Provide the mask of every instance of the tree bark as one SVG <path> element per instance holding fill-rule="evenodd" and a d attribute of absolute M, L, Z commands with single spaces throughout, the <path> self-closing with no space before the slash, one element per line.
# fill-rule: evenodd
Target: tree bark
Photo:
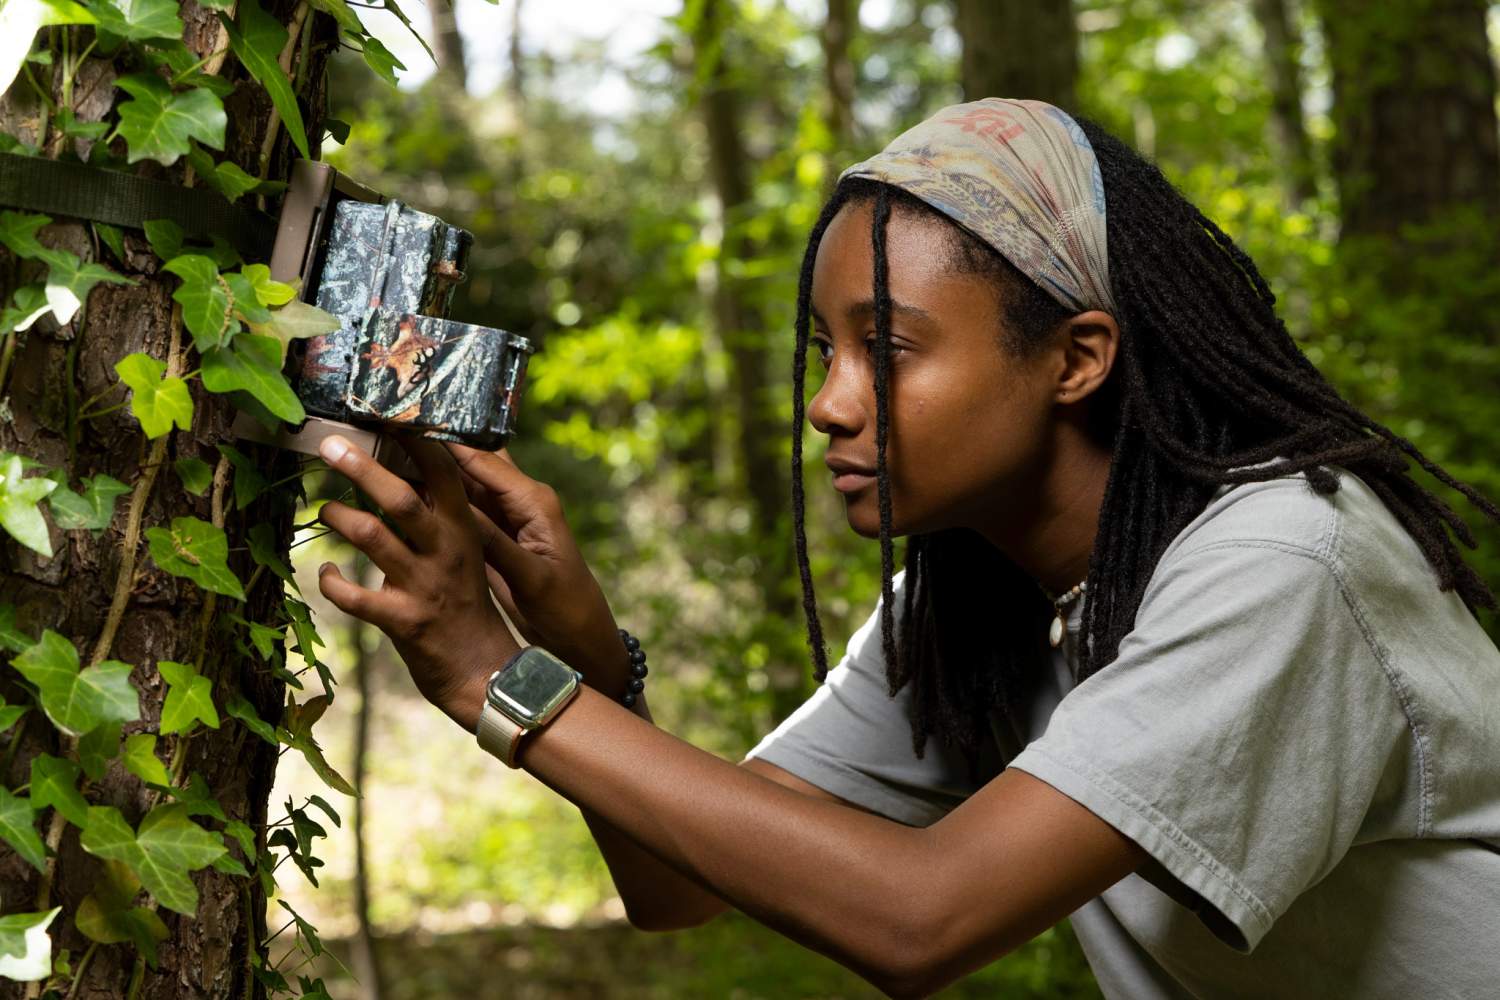
<path fill-rule="evenodd" d="M 1336 135 L 1333 145 L 1333 170 L 1339 193 L 1343 237 L 1396 235 L 1405 224 L 1430 222 L 1452 209 L 1466 207 L 1500 222 L 1500 154 L 1497 150 L 1495 102 L 1497 80 L 1486 34 L 1486 0 L 1401 0 L 1372 7 L 1357 0 L 1318 0 L 1332 71 Z"/>
<path fill-rule="evenodd" d="M 269 721 L 278 720 L 286 688 L 252 652 L 228 611 L 254 621 L 275 621 L 283 598 L 280 579 L 264 572 L 239 607 L 155 566 L 143 539 L 144 530 L 186 514 L 221 524 L 229 539 L 231 568 L 246 581 L 255 567 L 245 550 L 247 529 L 258 522 L 272 523 L 283 558 L 290 540 L 292 507 L 285 492 L 271 491 L 243 510 L 231 510 L 230 467 L 213 446 L 232 440 L 230 402 L 192 382 L 195 415 L 192 428 L 148 442 L 127 407 L 79 420 L 85 400 L 121 401 L 113 365 L 126 354 L 143 350 L 180 375 L 197 366 L 171 296 L 178 281 L 164 272 L 139 231 L 124 231 L 125 260 L 115 260 L 85 220 L 57 218 L 38 233 L 42 242 L 131 275 L 134 286 L 98 285 L 70 323 L 59 326 L 49 314 L 19 336 L 1 398 L 11 418 L 0 422 L 0 448 L 67 470 L 70 487 L 86 476 L 106 472 L 134 489 L 118 499 L 111 525 L 99 533 L 59 530 L 45 509 L 54 556 L 44 559 L 0 532 L 0 603 L 14 604 L 20 626 L 34 637 L 50 627 L 74 642 L 85 665 L 107 657 L 130 663 L 142 718 L 124 726 L 123 735 L 157 730 L 166 690 L 155 666 L 160 659 L 191 662 L 213 680 L 216 704 L 238 691 Z M 99 945 L 80 974 L 75 996 L 122 997 L 137 976 L 141 999 L 262 997 L 249 962 L 265 935 L 265 899 L 258 879 L 231 876 L 206 867 L 192 874 L 200 896 L 195 920 L 160 911 L 171 936 L 159 944 L 157 969 L 145 969 L 131 945 Z M 169 759 L 184 755 L 183 777 L 200 772 L 228 817 L 256 827 L 262 846 L 278 751 L 221 712 L 221 727 L 158 737 L 157 751 Z M 38 832 L 57 835 L 50 881 L 7 849 L 0 852 L 0 896 L 7 912 L 64 906 L 50 927 L 54 955 L 67 948 L 75 969 L 90 943 L 72 924 L 79 901 L 93 890 L 102 862 L 79 847 L 77 829 L 43 808 L 36 816 Z M 254 176 L 268 147 L 272 178 L 286 176 L 291 146 L 284 131 L 267 147 L 273 107 L 265 92 L 232 60 L 207 67 L 239 82 L 225 101 L 227 156 Z M 39 752 L 63 756 L 62 735 L 36 707 L 11 731 L 0 778 L 9 789 L 28 781 L 31 761 Z M 0 98 L 0 130 L 41 147 L 44 157 L 66 156 L 66 143 L 48 132 L 47 115 L 28 88 L 17 85 Z M 103 121 L 115 103 L 113 80 L 125 70 L 107 58 L 91 58 L 79 72 L 70 105 L 80 121 Z M 312 136 L 320 133 L 324 60 L 332 42 L 332 21 L 316 16 L 300 27 L 314 33 L 307 67 L 293 76 Z M 100 781 L 83 785 L 89 803 L 114 805 L 134 827 L 153 794 L 115 761 Z M 183 1 L 184 41 L 199 57 L 224 48 L 227 40 L 212 10 Z M 185 491 L 170 466 L 174 460 L 196 456 L 216 468 L 212 488 L 199 498 Z M 0 302 L 38 275 L 36 261 L 18 261 L 0 248 Z M 283 478 L 296 468 L 292 456 L 236 440 L 235 447 L 255 457 L 268 481 Z M 187 180 L 185 160 L 165 169 L 148 160 L 139 171 L 179 185 Z M 0 691 L 11 704 L 30 701 L 13 670 L 0 671 Z M 0 998 L 22 997 L 38 988 L 0 978 Z M 74 31 L 73 53 L 87 45 L 91 28 L 51 29 Z M 274 8 L 284 23 L 295 21 L 292 9 Z M 134 506 L 141 531 L 127 531 Z"/>
<path fill-rule="evenodd" d="M 1076 105 L 1076 83 L 1078 72 L 1078 34 L 1071 0 L 955 0 L 956 26 L 962 41 L 961 81 L 966 100 L 997 97 L 1041 100 L 1071 111 Z"/>
<path fill-rule="evenodd" d="M 849 54 L 850 41 L 858 24 L 859 0 L 827 0 L 827 12 L 820 35 L 824 56 L 825 79 L 828 99 L 827 125 L 836 151 L 842 152 L 851 148 L 853 139 L 853 109 L 855 69 Z"/>
<path fill-rule="evenodd" d="M 467 69 L 464 40 L 459 30 L 453 0 L 426 0 L 432 27 L 431 43 L 439 74 L 447 79 L 451 85 L 461 91 L 467 86 Z"/>
<path fill-rule="evenodd" d="M 749 154 L 741 139 L 741 85 L 731 66 L 724 43 L 735 10 L 731 0 L 706 0 L 693 38 L 696 58 L 711 60 L 701 101 L 709 147 L 710 171 L 721 213 L 723 234 L 713 306 L 716 328 L 731 360 L 731 381 L 737 419 L 739 469 L 760 529 L 775 539 L 790 538 L 788 471 L 782 467 L 781 448 L 788 428 L 774 414 L 764 346 L 768 320 L 730 264 L 753 259 L 759 250 L 743 229 L 747 214 L 753 209 Z M 767 553 L 767 563 L 759 574 L 767 613 L 780 620 L 795 620 L 800 614 L 800 603 L 791 591 L 791 545 L 778 545 Z M 785 664 L 770 671 L 775 718 L 783 718 L 806 697 L 808 674 L 803 664 Z"/>
<path fill-rule="evenodd" d="M 1295 209 L 1315 195 L 1316 173 L 1301 105 L 1300 35 L 1290 17 L 1286 0 L 1255 0 L 1254 9 L 1264 37 L 1264 51 L 1272 100 L 1271 122 L 1274 139 L 1283 155 L 1289 206 Z"/>

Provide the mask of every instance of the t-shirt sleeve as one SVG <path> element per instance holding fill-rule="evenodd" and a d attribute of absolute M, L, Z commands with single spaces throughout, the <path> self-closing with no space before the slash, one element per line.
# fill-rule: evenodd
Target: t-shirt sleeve
<path fill-rule="evenodd" d="M 903 688 L 894 698 L 888 694 L 880 632 L 880 608 L 852 635 L 844 656 L 812 696 L 746 755 L 765 760 L 845 800 L 905 824 L 923 826 L 934 822 L 974 792 L 980 783 L 971 776 L 967 760 L 937 740 L 929 740 L 920 760 L 913 750 L 908 712 L 910 687 Z M 897 617 L 903 600 L 904 571 L 892 578 Z"/>
<path fill-rule="evenodd" d="M 1187 894 L 1203 922 L 1224 944 L 1249 953 L 1298 896 L 1327 875 L 1352 845 L 1371 811 L 1390 799 L 1405 776 L 1411 743 L 1394 673 L 1364 619 L 1354 586 L 1317 552 L 1271 542 L 1239 541 L 1211 543 L 1159 563 L 1116 660 L 1070 691 L 1060 702 L 1043 733 L 1010 762 L 1079 802 L 1147 850 L 1153 858 L 1139 873 L 1179 901 Z"/>

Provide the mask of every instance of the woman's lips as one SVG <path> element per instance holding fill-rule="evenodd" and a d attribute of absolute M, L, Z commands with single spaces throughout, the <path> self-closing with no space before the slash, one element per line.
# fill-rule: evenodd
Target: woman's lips
<path fill-rule="evenodd" d="M 834 473 L 833 482 L 835 489 L 842 493 L 854 493 L 876 483 L 875 475 L 849 472 Z"/>

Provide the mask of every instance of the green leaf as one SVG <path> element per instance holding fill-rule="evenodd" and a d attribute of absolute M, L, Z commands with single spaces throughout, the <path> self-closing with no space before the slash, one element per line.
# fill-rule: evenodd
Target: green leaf
<path fill-rule="evenodd" d="M 64 324 L 70 322 L 94 286 L 102 282 L 114 284 L 133 285 L 133 280 L 94 262 L 82 263 L 78 257 L 65 251 L 48 250 L 43 254 L 50 267 L 43 292 L 58 322 Z"/>
<path fill-rule="evenodd" d="M 280 746 L 274 727 L 260 718 L 252 704 L 240 694 L 235 693 L 226 700 L 225 708 L 228 715 L 242 722 L 254 733 L 273 745 Z"/>
<path fill-rule="evenodd" d="M 97 531 L 108 526 L 113 518 L 115 498 L 131 491 L 129 486 L 105 474 L 98 474 L 83 480 L 84 489 L 81 495 L 62 486 L 47 498 L 55 521 L 64 530 L 85 529 Z"/>
<path fill-rule="evenodd" d="M 254 289 L 259 301 L 263 306 L 272 307 L 283 306 L 295 297 L 295 289 L 291 285 L 273 280 L 270 275 L 270 268 L 263 264 L 248 264 L 242 270 L 243 275 Z"/>
<path fill-rule="evenodd" d="M 139 41 L 164 38 L 181 40 L 185 27 L 178 15 L 178 4 L 173 0 L 83 0 L 96 19 L 101 30 L 128 40 Z"/>
<path fill-rule="evenodd" d="M 354 11 L 350 8 L 345 0 L 309 0 L 310 6 L 331 16 L 335 19 L 341 29 L 357 35 L 364 33 L 364 28 Z"/>
<path fill-rule="evenodd" d="M 292 423 L 300 423 L 306 415 L 301 402 L 281 372 L 281 344 L 276 338 L 251 334 L 237 336 L 230 347 L 213 349 L 204 355 L 202 369 L 203 385 L 212 392 L 220 393 L 241 390 L 247 391 L 279 418 Z"/>
<path fill-rule="evenodd" d="M 139 695 L 129 681 L 131 666 L 118 661 L 108 660 L 80 671 L 78 653 L 70 640 L 48 628 L 40 640 L 14 658 L 13 665 L 37 688 L 43 709 L 53 723 L 72 735 L 84 733 L 107 721 L 129 722 L 139 718 Z"/>
<path fill-rule="evenodd" d="M 142 732 L 133 734 L 126 738 L 123 756 L 123 762 L 126 769 L 147 783 L 166 786 L 171 784 L 169 775 L 163 763 L 155 754 L 157 735 L 153 733 Z"/>
<path fill-rule="evenodd" d="M 35 829 L 32 802 L 25 796 L 16 796 L 0 785 L 0 837 L 24 859 L 39 871 L 45 871 L 45 845 Z"/>
<path fill-rule="evenodd" d="M 358 797 L 358 793 L 348 781 L 326 762 L 320 746 L 312 736 L 311 729 L 313 724 L 322 714 L 331 700 L 330 696 L 325 694 L 310 699 L 299 705 L 289 696 L 283 725 L 276 730 L 281 741 L 299 750 L 317 775 L 330 787 L 347 795 Z"/>
<path fill-rule="evenodd" d="M 273 526 L 265 521 L 252 526 L 248 534 L 248 545 L 252 558 L 257 564 L 265 566 L 281 579 L 300 592 L 290 565 L 282 558 Z M 276 630 L 270 630 L 274 635 Z"/>
<path fill-rule="evenodd" d="M 222 276 L 232 296 L 232 307 L 239 318 L 247 322 L 262 323 L 269 321 L 270 313 L 260 302 L 255 288 L 242 272 L 229 272 Z"/>
<path fill-rule="evenodd" d="M 178 276 L 182 282 L 172 298 L 182 306 L 183 321 L 194 337 L 194 344 L 201 353 L 227 344 L 239 327 L 232 315 L 232 300 L 229 285 L 225 282 L 213 260 L 201 254 L 183 254 L 172 258 L 164 265 L 164 270 Z"/>
<path fill-rule="evenodd" d="M 152 967 L 156 966 L 156 945 L 168 936 L 168 929 L 152 908 L 132 905 L 141 885 L 139 878 L 122 861 L 104 860 L 104 876 L 95 880 L 94 890 L 81 901 L 74 918 L 75 925 L 89 939 L 105 944 L 127 942 L 133 942 Z"/>
<path fill-rule="evenodd" d="M 23 332 L 30 328 L 36 320 L 50 311 L 51 306 L 46 297 L 45 287 L 39 283 L 19 287 L 14 293 L 12 304 L 0 312 L 0 333 Z"/>
<path fill-rule="evenodd" d="M 244 66 L 266 90 L 285 124 L 289 134 L 302 157 L 311 159 L 304 122 L 290 81 L 278 61 L 288 37 L 286 30 L 276 19 L 262 10 L 255 0 L 241 0 L 238 10 L 241 23 L 238 27 L 223 12 L 218 15 L 227 30 L 232 50 Z"/>
<path fill-rule="evenodd" d="M 196 457 L 185 457 L 174 462 L 174 468 L 185 489 L 192 494 L 202 496 L 211 484 L 213 472 L 209 465 Z"/>
<path fill-rule="evenodd" d="M 296 923 L 299 932 L 306 940 L 311 949 L 310 956 L 315 957 L 323 952 L 323 948 L 315 927 L 301 917 L 282 899 L 277 902 L 290 913 Z"/>
<path fill-rule="evenodd" d="M 213 683 L 211 679 L 200 674 L 192 665 L 164 660 L 158 662 L 158 670 L 170 686 L 162 711 L 159 732 L 164 735 L 179 731 L 191 733 L 199 720 L 212 729 L 219 729 L 220 719 L 213 701 Z"/>
<path fill-rule="evenodd" d="M 241 847 L 244 854 L 247 859 L 255 856 L 255 835 L 252 829 L 245 823 L 239 820 L 229 820 L 226 824 L 224 833 L 235 838 Z"/>
<path fill-rule="evenodd" d="M 32 645 L 36 640 L 18 627 L 16 620 L 16 610 L 14 606 L 9 604 L 0 604 L 0 647 L 11 652 L 20 652 Z"/>
<path fill-rule="evenodd" d="M 327 801 L 317 794 L 309 794 L 310 803 L 317 806 L 325 812 L 336 827 L 341 827 L 341 821 L 339 815 Z"/>
<path fill-rule="evenodd" d="M 157 805 L 141 822 L 137 831 L 132 831 L 117 809 L 107 806 L 92 806 L 89 811 L 88 824 L 80 839 L 81 846 L 91 854 L 127 864 L 162 906 L 188 916 L 195 916 L 198 898 L 197 891 L 187 873 L 210 864 L 227 851 L 220 836 L 199 826 L 189 818 L 185 806 L 179 803 Z"/>
<path fill-rule="evenodd" d="M 0 697 L 0 733 L 6 732 L 30 710 L 27 705 L 11 705 L 4 703 L 4 699 Z"/>
<path fill-rule="evenodd" d="M 395 70 L 406 71 L 405 65 L 382 43 L 372 35 L 366 35 L 361 39 L 362 55 L 368 67 L 391 85 L 396 86 L 398 82 Z"/>
<path fill-rule="evenodd" d="M 31 762 L 29 791 L 32 807 L 35 811 L 52 805 L 70 822 L 79 827 L 84 826 L 87 820 L 88 803 L 77 787 L 80 773 L 80 767 L 72 761 L 40 752 Z"/>
<path fill-rule="evenodd" d="M 183 231 L 177 223 L 169 219 L 156 219 L 143 222 L 144 231 L 153 252 L 163 261 L 169 261 L 181 254 L 184 237 Z"/>
<path fill-rule="evenodd" d="M 48 216 L 6 210 L 0 212 L 0 242 L 18 257 L 32 259 L 41 257 L 47 250 L 36 238 L 36 233 L 44 226 L 52 222 Z"/>
<path fill-rule="evenodd" d="M 109 123 L 104 121 L 80 121 L 73 110 L 69 108 L 60 108 L 54 119 L 55 125 L 64 136 L 92 141 L 97 141 L 103 138 L 109 130 Z"/>
<path fill-rule="evenodd" d="M 159 437 L 170 432 L 174 424 L 182 430 L 190 430 L 193 414 L 193 402 L 186 381 L 177 377 L 163 377 L 167 365 L 145 354 L 137 352 L 126 356 L 116 363 L 115 370 L 121 379 L 132 390 L 131 409 L 149 438 Z"/>
<path fill-rule="evenodd" d="M 94 17 L 70 0 L 42 0 L 38 2 L 17 3 L 13 1 L 0 4 L 0 94 L 8 90 L 30 52 L 32 44 L 40 28 L 48 24 L 92 23 Z"/>
<path fill-rule="evenodd" d="M 348 144 L 351 125 L 347 122 L 333 117 L 324 117 L 323 123 L 329 137 L 341 145 Z"/>
<path fill-rule="evenodd" d="M 256 499 L 269 485 L 253 459 L 228 444 L 221 443 L 216 446 L 221 453 L 229 459 L 234 470 L 235 509 L 243 509 Z M 263 524 L 258 527 L 270 527 Z"/>
<path fill-rule="evenodd" d="M 55 480 L 42 476 L 25 477 L 22 456 L 0 451 L 0 526 L 19 542 L 48 559 L 53 555 L 48 529 L 39 507 L 39 501 L 53 492 L 57 485 Z"/>
<path fill-rule="evenodd" d="M 240 254 L 225 238 L 218 234 L 212 234 L 211 239 L 211 245 L 201 251 L 210 258 L 221 271 L 239 266 L 242 262 Z"/>
<path fill-rule="evenodd" d="M 204 183 L 216 190 L 232 203 L 250 191 L 268 192 L 277 185 L 265 182 L 249 174 L 232 161 L 215 162 L 205 150 L 194 144 L 187 155 L 189 163 Z"/>
<path fill-rule="evenodd" d="M 177 517 L 172 520 L 169 528 L 156 527 L 148 529 L 146 533 L 152 558 L 160 568 L 174 575 L 186 577 L 207 590 L 240 600 L 244 598 L 243 586 L 227 565 L 228 551 L 227 537 L 222 529 L 196 517 Z"/>
<path fill-rule="evenodd" d="M 250 873 L 240 861 L 227 854 L 215 860 L 212 864 L 213 868 L 222 873 L 242 877 L 248 877 Z"/>
<path fill-rule="evenodd" d="M 52 974 L 53 968 L 50 937 L 46 929 L 63 907 L 57 906 L 48 911 L 12 914 L 0 918 L 0 977 L 21 981 L 36 981 L 45 979 Z"/>
<path fill-rule="evenodd" d="M 281 357 L 284 363 L 287 348 L 292 340 L 318 336 L 334 332 L 340 329 L 341 323 L 338 317 L 306 302 L 294 299 L 272 312 L 267 323 L 250 323 L 250 331 L 256 335 L 273 336 L 281 343 Z"/>
<path fill-rule="evenodd" d="M 123 239 L 123 232 L 119 227 L 105 223 L 93 222 L 92 226 L 96 234 L 103 243 L 110 248 L 117 261 L 124 262 L 125 254 Z"/>
<path fill-rule="evenodd" d="M 269 847 L 282 847 L 286 849 L 290 858 L 303 873 L 315 888 L 319 885 L 314 869 L 324 866 L 324 862 L 319 858 L 299 852 L 296 839 L 291 831 L 283 827 L 276 830 L 269 836 L 267 843 Z"/>
<path fill-rule="evenodd" d="M 293 829 L 297 839 L 300 851 L 305 854 L 311 852 L 315 838 L 327 838 L 327 832 L 325 828 L 310 817 L 304 809 L 292 809 L 290 798 L 287 803 L 289 815 L 293 823 Z"/>
<path fill-rule="evenodd" d="M 195 88 L 181 94 L 174 94 L 166 82 L 154 74 L 135 74 L 118 79 L 117 85 L 135 98 L 118 106 L 119 123 L 115 132 L 126 139 L 129 164 L 150 158 L 168 167 L 188 151 L 190 138 L 216 149 L 222 149 L 227 120 L 221 99 L 204 88 Z"/>
<path fill-rule="evenodd" d="M 219 803 L 212 793 L 202 775 L 194 771 L 187 788 L 170 787 L 169 791 L 185 808 L 189 815 L 206 815 L 224 822 L 226 817 Z"/>
<path fill-rule="evenodd" d="M 122 725 L 120 721 L 111 721 L 100 724 L 80 737 L 77 750 L 80 764 L 85 774 L 93 781 L 101 779 L 107 770 L 110 761 L 119 756 Z"/>
<path fill-rule="evenodd" d="M 284 604 L 296 637 L 299 649 L 307 665 L 312 666 L 316 660 L 315 647 L 325 645 L 317 631 L 311 617 L 311 610 L 308 605 L 294 598 L 285 598 Z"/>

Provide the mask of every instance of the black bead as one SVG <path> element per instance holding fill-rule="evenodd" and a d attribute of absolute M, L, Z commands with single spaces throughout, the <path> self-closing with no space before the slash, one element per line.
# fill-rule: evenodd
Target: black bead
<path fill-rule="evenodd" d="M 634 678 L 628 683 L 629 691 L 633 693 L 639 693 L 644 690 L 645 685 L 643 680 L 639 678 Z"/>
<path fill-rule="evenodd" d="M 630 652 L 629 657 L 631 664 L 637 664 L 646 663 L 646 654 L 643 650 L 637 649 Z"/>
<path fill-rule="evenodd" d="M 633 707 L 636 702 L 636 695 L 633 693 L 627 693 L 623 695 L 621 700 L 623 705 L 628 708 Z"/>
<path fill-rule="evenodd" d="M 640 648 L 639 640 L 628 633 L 625 633 L 622 638 L 626 648 L 632 652 Z"/>
<path fill-rule="evenodd" d="M 644 678 L 648 673 L 648 667 L 643 663 L 632 664 L 631 671 L 632 676 L 638 678 Z"/>

